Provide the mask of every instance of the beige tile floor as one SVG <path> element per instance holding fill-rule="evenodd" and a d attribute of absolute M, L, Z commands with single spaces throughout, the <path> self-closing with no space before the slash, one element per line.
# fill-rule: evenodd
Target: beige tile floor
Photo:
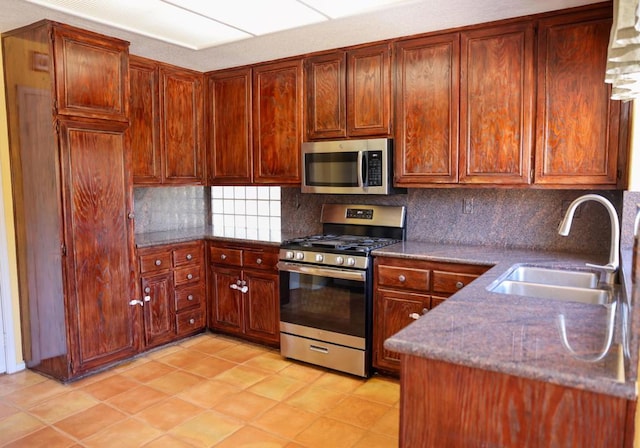
<path fill-rule="evenodd" d="M 367 380 L 283 359 L 278 352 L 272 349 L 213 334 L 203 334 L 147 354 L 108 370 L 65 386 L 29 370 L 9 375 L 0 375 L 0 447 L 117 447 L 164 447 L 277 448 L 378 448 L 397 447 L 399 419 L 399 382 L 393 379 L 375 376 Z"/>

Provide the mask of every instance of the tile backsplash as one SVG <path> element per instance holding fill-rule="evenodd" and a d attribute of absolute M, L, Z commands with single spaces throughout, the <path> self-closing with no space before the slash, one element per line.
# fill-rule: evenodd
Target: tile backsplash
<path fill-rule="evenodd" d="M 585 203 L 579 209 L 568 237 L 557 235 L 557 228 L 569 203 L 587 191 L 561 190 L 446 188 L 438 189 L 410 189 L 407 194 L 383 196 L 301 194 L 299 188 L 285 187 L 250 186 L 246 187 L 167 187 L 135 188 L 134 195 L 137 233 L 196 228 L 213 224 L 214 234 L 240 238 L 278 241 L 282 235 L 289 236 L 321 233 L 320 212 L 323 203 L 407 205 L 407 239 L 430 242 L 566 251 L 593 254 L 608 254 L 610 237 L 609 217 L 604 207 L 594 202 Z M 631 246 L 629 222 L 633 220 L 628 209 L 633 208 L 633 217 L 640 198 L 625 192 L 624 202 L 622 191 L 594 191 L 610 199 L 622 217 L 622 248 Z"/>

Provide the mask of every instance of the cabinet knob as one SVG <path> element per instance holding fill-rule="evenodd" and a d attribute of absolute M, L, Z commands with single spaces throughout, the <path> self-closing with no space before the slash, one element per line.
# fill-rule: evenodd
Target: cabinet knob
<path fill-rule="evenodd" d="M 246 294 L 248 291 L 248 286 L 242 286 L 240 289 L 241 293 Z"/>
<path fill-rule="evenodd" d="M 220 260 L 224 260 L 228 257 L 227 256 L 226 254 L 221 254 L 220 258 L 222 259 Z"/>
<path fill-rule="evenodd" d="M 189 273 L 188 275 L 187 273 L 187 279 L 191 280 L 192 278 L 193 280 L 193 274 Z"/>
<path fill-rule="evenodd" d="M 410 313 L 409 316 L 410 318 L 415 320 L 419 319 L 421 315 L 418 313 Z"/>
<path fill-rule="evenodd" d="M 195 325 L 195 320 L 196 319 L 192 318 L 189 320 L 189 324 L 193 325 L 194 323 Z"/>
<path fill-rule="evenodd" d="M 162 262 L 160 259 L 156 259 L 155 261 L 155 265 L 158 266 L 159 266 L 163 263 Z"/>
<path fill-rule="evenodd" d="M 133 212 L 129 212 L 127 216 L 129 220 L 130 219 L 134 219 L 135 218 L 135 214 Z"/>
<path fill-rule="evenodd" d="M 193 301 L 194 297 L 193 295 L 188 295 L 187 300 L 189 301 Z"/>
<path fill-rule="evenodd" d="M 263 263 L 261 262 L 263 262 L 261 258 L 257 258 L 256 263 L 259 265 Z"/>
<path fill-rule="evenodd" d="M 150 287 L 146 286 L 148 287 L 145 287 L 144 292 L 148 294 L 148 292 L 149 294 L 151 290 Z"/>
<path fill-rule="evenodd" d="M 149 295 L 145 295 L 147 296 L 144 296 L 143 300 L 145 301 L 143 302 L 149 302 L 151 301 L 151 297 Z"/>
<path fill-rule="evenodd" d="M 192 254 L 187 254 L 186 257 L 187 260 L 192 260 L 193 257 Z"/>
<path fill-rule="evenodd" d="M 456 282 L 455 286 L 457 289 L 461 289 L 465 286 L 463 282 L 459 281 L 457 282 Z"/>
<path fill-rule="evenodd" d="M 398 279 L 400 282 L 404 282 L 406 281 L 406 277 L 404 275 L 400 275 L 399 274 Z"/>

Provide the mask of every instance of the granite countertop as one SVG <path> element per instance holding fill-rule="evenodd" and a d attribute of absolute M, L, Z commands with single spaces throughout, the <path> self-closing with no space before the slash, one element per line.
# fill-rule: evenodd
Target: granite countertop
<path fill-rule="evenodd" d="M 240 243 L 251 243 L 265 245 L 272 245 L 278 247 L 282 241 L 293 238 L 300 235 L 290 235 L 284 232 L 277 231 L 265 232 L 260 233 L 246 229 L 234 229 L 215 228 L 211 226 L 142 233 L 136 233 L 134 237 L 137 248 L 168 244 L 172 244 L 204 239 L 207 240 L 216 240 Z"/>
<path fill-rule="evenodd" d="M 484 274 L 447 300 L 398 333 L 386 340 L 385 347 L 398 352 L 485 369 L 635 400 L 638 356 L 637 312 L 626 304 L 631 302 L 630 287 L 630 252 L 622 253 L 621 286 L 615 288 L 617 304 L 616 308 L 614 342 L 604 358 L 595 362 L 583 361 L 581 357 L 592 357 L 603 349 L 606 338 L 608 308 L 602 305 L 592 305 L 493 293 L 487 289 L 515 264 L 523 263 L 555 267 L 584 267 L 584 262 L 604 263 L 603 259 L 595 259 L 580 255 L 539 251 L 515 250 L 477 246 L 464 246 L 424 243 L 407 241 L 375 250 L 373 254 L 420 260 L 474 264 L 493 266 Z M 562 345 L 558 315 L 565 315 L 568 342 L 576 354 L 572 354 Z M 625 342 L 623 327 L 628 320 L 630 329 Z M 624 356 L 624 345 L 631 356 Z"/>

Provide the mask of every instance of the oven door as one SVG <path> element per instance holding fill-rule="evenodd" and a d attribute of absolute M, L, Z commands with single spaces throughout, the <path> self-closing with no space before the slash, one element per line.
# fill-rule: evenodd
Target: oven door
<path fill-rule="evenodd" d="M 280 272 L 280 314 L 281 352 L 284 356 L 364 376 L 368 375 L 370 356 L 370 325 L 366 322 L 371 319 L 371 308 L 367 283 L 368 271 L 321 267 L 281 261 L 278 265 Z"/>

